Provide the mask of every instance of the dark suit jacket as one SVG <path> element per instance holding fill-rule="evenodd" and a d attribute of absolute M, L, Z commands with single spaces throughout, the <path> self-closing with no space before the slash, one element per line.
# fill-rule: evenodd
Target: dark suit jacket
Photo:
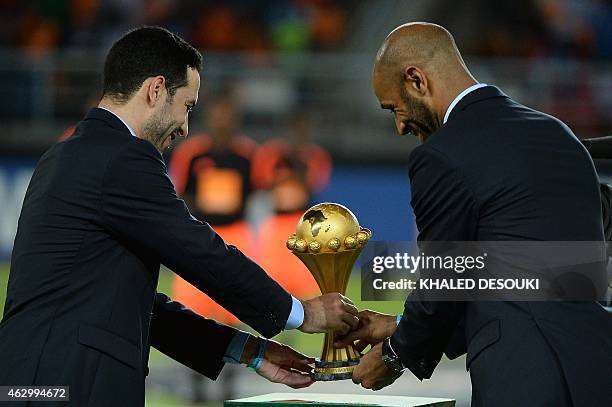
<path fill-rule="evenodd" d="M 516 240 L 556 241 L 600 241 L 604 240 L 598 180 L 590 156 L 566 125 L 555 118 L 518 104 L 491 85 L 469 93 L 455 106 L 447 122 L 410 155 L 411 201 L 419 231 L 418 241 L 493 241 Z M 392 345 L 408 368 L 420 379 L 429 378 L 445 350 L 451 358 L 467 352 L 467 364 L 472 380 L 472 402 L 474 406 L 589 405 L 612 405 L 612 319 L 599 304 L 592 302 L 434 302 L 418 300 L 416 291 L 406 300 L 404 316 L 392 338 Z"/>
<path fill-rule="evenodd" d="M 4 317 L 0 326 L 0 385 L 70 385 L 71 406 L 132 406 L 144 404 L 144 386 L 150 345 L 210 378 L 216 378 L 223 366 L 222 357 L 235 331 L 191 312 L 162 294 L 156 293 L 160 262 L 217 301 L 243 321 L 269 338 L 284 329 L 291 307 L 291 297 L 258 266 L 234 247 L 228 245 L 206 224 L 192 217 L 183 202 L 176 195 L 160 153 L 150 142 L 132 136 L 124 124 L 108 111 L 96 108 L 91 110 L 70 139 L 57 144 L 43 155 L 32 177 L 23 206 L 14 247 Z"/>

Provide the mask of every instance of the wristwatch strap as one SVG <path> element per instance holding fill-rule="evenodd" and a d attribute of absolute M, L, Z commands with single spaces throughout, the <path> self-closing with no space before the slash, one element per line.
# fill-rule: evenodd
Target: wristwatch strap
<path fill-rule="evenodd" d="M 392 347 L 390 341 L 390 337 L 388 337 L 383 341 L 382 350 L 382 357 L 383 361 L 388 368 L 397 372 L 401 372 L 405 370 L 405 368 L 402 363 L 399 357 L 395 352 Z"/>

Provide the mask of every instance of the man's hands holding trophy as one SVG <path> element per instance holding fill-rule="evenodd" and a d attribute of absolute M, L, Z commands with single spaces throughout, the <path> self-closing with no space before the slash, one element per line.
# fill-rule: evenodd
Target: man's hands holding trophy
<path fill-rule="evenodd" d="M 329 331 L 333 331 L 339 334 L 344 335 L 357 328 L 359 324 L 358 314 L 358 310 L 351 300 L 338 293 L 330 293 L 302 302 L 304 310 L 304 322 L 298 329 L 305 333 L 320 333 Z"/>
<path fill-rule="evenodd" d="M 383 342 L 392 335 L 396 328 L 397 324 L 397 316 L 385 314 L 369 310 L 359 312 L 359 326 L 346 335 L 337 338 L 333 345 L 340 348 L 350 343 L 355 343 L 355 348 L 363 352 L 367 346 L 371 346 L 370 351 L 361 357 L 359 364 L 354 368 L 352 379 L 355 384 L 359 384 L 366 389 L 379 390 L 393 383 L 397 378 L 401 376 L 402 372 L 400 362 L 400 369 L 393 369 L 387 366 L 383 358 Z"/>
<path fill-rule="evenodd" d="M 396 316 L 385 314 L 370 310 L 363 310 L 358 313 L 358 318 L 359 322 L 357 326 L 347 334 L 342 336 L 338 336 L 334 342 L 334 346 L 339 347 L 344 347 L 351 343 L 355 343 L 355 347 L 362 353 L 369 344 L 373 347 L 381 342 L 387 337 L 392 335 L 397 325 Z"/>
<path fill-rule="evenodd" d="M 245 346 L 240 362 L 251 367 L 261 376 L 274 383 L 281 383 L 296 389 L 307 387 L 314 383 L 312 372 L 312 365 L 316 359 L 304 355 L 285 345 L 272 340 L 265 340 L 261 338 L 250 336 Z M 338 293 L 328 293 L 303 302 L 304 314 L 304 322 L 298 329 L 306 333 L 336 332 L 340 334 L 347 334 L 358 327 L 359 321 L 357 317 L 358 311 L 352 301 Z"/>
<path fill-rule="evenodd" d="M 397 325 L 396 316 L 383 314 L 369 310 L 359 312 L 351 300 L 342 295 L 346 290 L 350 274 L 355 261 L 372 236 L 368 229 L 360 227 L 354 214 L 342 205 L 330 203 L 323 203 L 314 206 L 305 212 L 297 226 L 296 233 L 288 238 L 286 245 L 308 268 L 317 282 L 323 295 L 303 302 L 304 320 L 298 329 L 306 333 L 326 332 L 322 356 L 316 361 L 295 351 L 286 345 L 251 337 L 245 347 L 243 362 L 249 364 L 262 376 L 273 382 L 282 383 L 294 388 L 306 387 L 317 381 L 339 380 L 352 378 L 353 382 L 369 389 L 378 390 L 394 382 L 402 373 L 401 361 L 397 366 L 382 360 L 390 347 L 388 338 L 392 335 Z M 360 356 L 368 345 L 371 349 L 366 355 Z M 311 365 L 315 361 L 314 373 Z"/>
<path fill-rule="evenodd" d="M 361 357 L 359 364 L 352 371 L 352 381 L 368 389 L 378 390 L 392 384 L 402 373 L 391 369 L 383 362 L 382 351 L 382 342 L 393 334 L 396 327 L 396 316 L 384 314 L 369 310 L 358 311 L 351 300 L 337 293 L 329 293 L 304 302 L 305 314 L 304 324 L 298 329 L 307 333 L 314 333 L 332 331 L 338 333 L 333 344 L 337 348 L 344 348 L 354 343 L 356 349 L 361 353 L 370 345 L 370 351 Z M 267 340 L 261 362 L 255 369 L 259 375 L 274 383 L 281 383 L 296 389 L 307 387 L 313 384 L 312 365 L 316 359 L 304 355 L 287 346 L 271 340 Z M 251 336 L 245 346 L 241 362 L 248 365 L 257 358 L 259 342 L 265 340 Z M 316 313 L 306 318 L 312 312 Z"/>

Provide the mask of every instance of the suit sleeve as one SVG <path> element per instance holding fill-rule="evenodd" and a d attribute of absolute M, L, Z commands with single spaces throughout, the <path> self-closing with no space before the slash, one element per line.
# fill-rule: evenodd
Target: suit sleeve
<path fill-rule="evenodd" d="M 177 361 L 214 380 L 218 377 L 224 365 L 222 359 L 226 350 L 237 331 L 232 328 L 203 317 L 196 313 L 186 308 L 181 304 L 172 300 L 162 293 L 156 293 L 149 334 L 151 345 L 163 353 Z"/>
<path fill-rule="evenodd" d="M 266 337 L 274 336 L 284 328 L 292 306 L 291 296 L 262 269 L 233 246 L 227 245 L 208 224 L 192 217 L 183 201 L 177 197 L 161 156 L 155 147 L 147 141 L 135 138 L 126 145 L 109 164 L 104 179 L 101 207 L 101 217 L 103 224 L 115 238 L 144 258 L 154 259 L 164 264 L 187 281 L 208 295 L 247 324 Z"/>
<path fill-rule="evenodd" d="M 418 239 L 420 247 L 431 241 L 468 241 L 475 240 L 478 214 L 478 207 L 460 172 L 451 165 L 449 160 L 435 150 L 424 145 L 415 149 L 410 157 L 411 201 L 419 231 Z M 397 329 L 391 339 L 391 345 L 407 368 L 419 379 L 430 378 L 444 351 L 449 345 L 452 336 L 460 345 L 462 337 L 456 330 L 463 315 L 463 303 L 453 301 L 427 301 L 427 294 L 415 289 L 405 302 L 405 310 Z M 464 353 L 451 343 L 451 353 Z"/>

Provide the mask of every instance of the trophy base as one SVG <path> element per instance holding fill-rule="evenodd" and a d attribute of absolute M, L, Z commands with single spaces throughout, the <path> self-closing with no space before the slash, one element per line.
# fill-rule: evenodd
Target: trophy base
<path fill-rule="evenodd" d="M 359 359 L 354 359 L 343 361 L 332 361 L 334 362 L 320 361 L 318 358 L 315 362 L 315 367 L 313 375 L 313 379 L 316 381 L 331 381 L 351 379 L 354 368 L 359 364 Z"/>

